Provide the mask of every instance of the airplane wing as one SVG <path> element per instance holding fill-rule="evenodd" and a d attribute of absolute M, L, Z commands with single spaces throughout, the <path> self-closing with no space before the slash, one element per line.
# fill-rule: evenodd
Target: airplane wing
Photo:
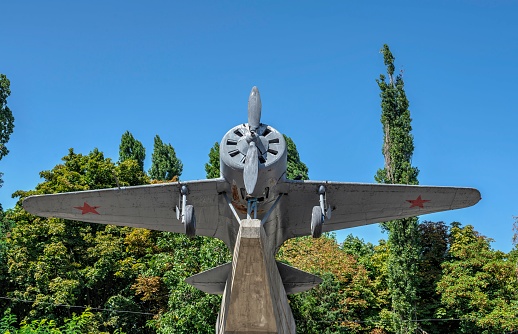
<path fill-rule="evenodd" d="M 474 205 L 481 199 L 480 191 L 470 188 L 402 185 L 376 184 L 346 183 L 322 181 L 286 181 L 287 204 L 283 206 L 283 214 L 288 218 L 283 220 L 289 224 L 285 228 L 288 238 L 309 235 L 311 231 L 310 225 L 313 206 L 319 205 L 318 189 L 320 185 L 325 185 L 327 203 L 332 209 L 331 219 L 325 221 L 323 225 L 323 233 L 367 224 L 376 223 L 437 212 L 462 208 Z"/>
<path fill-rule="evenodd" d="M 119 225 L 180 233 L 185 233 L 183 224 L 176 217 L 176 208 L 179 204 L 181 186 L 186 185 L 190 191 L 187 197 L 187 204 L 191 204 L 195 207 L 196 225 L 196 234 L 205 236 L 218 237 L 225 241 L 227 233 L 225 225 L 231 215 L 228 205 L 217 195 L 228 188 L 228 184 L 223 178 L 197 181 L 167 183 L 139 186 L 97 190 L 55 194 L 30 196 L 23 201 L 23 206 L 26 211 L 39 216 L 60 218 L 94 223 Z"/>

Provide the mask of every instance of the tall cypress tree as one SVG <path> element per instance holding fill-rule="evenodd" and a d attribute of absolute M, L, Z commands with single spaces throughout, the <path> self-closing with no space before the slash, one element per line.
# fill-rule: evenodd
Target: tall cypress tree
<path fill-rule="evenodd" d="M 291 138 L 286 135 L 283 135 L 286 142 L 287 150 L 287 172 L 286 178 L 292 180 L 296 179 L 297 180 L 309 180 L 308 172 L 308 168 L 305 163 L 302 162 L 299 154 L 295 144 Z"/>
<path fill-rule="evenodd" d="M 219 178 L 220 176 L 220 153 L 219 143 L 215 142 L 214 146 L 210 149 L 209 156 L 209 162 L 205 164 L 206 176 L 208 179 Z"/>
<path fill-rule="evenodd" d="M 418 185 L 417 177 L 420 170 L 412 166 L 411 161 L 414 149 L 410 113 L 408 109 L 409 103 L 405 93 L 402 74 L 394 75 L 395 68 L 394 63 L 395 59 L 386 43 L 381 50 L 387 70 L 387 77 L 382 74 L 376 81 L 380 89 L 381 105 L 382 112 L 381 119 L 384 135 L 382 152 L 385 159 L 385 167 L 377 171 L 375 178 L 378 183 Z M 417 327 L 416 323 L 411 321 L 415 315 L 415 307 L 418 282 L 417 267 L 419 255 L 418 232 L 418 221 L 416 217 L 387 222 L 382 225 L 388 232 L 388 245 L 389 249 L 388 268 L 388 283 L 392 301 L 392 320 L 393 330 L 397 333 L 413 333 Z"/>
<path fill-rule="evenodd" d="M 8 141 L 13 130 L 14 126 L 14 118 L 10 109 L 7 105 L 7 99 L 10 95 L 11 92 L 10 87 L 10 81 L 4 74 L 0 74 L 0 160 L 9 153 L 9 152 L 5 145 Z"/>
<path fill-rule="evenodd" d="M 174 148 L 169 144 L 164 144 L 157 134 L 154 139 L 154 149 L 152 155 L 152 165 L 149 171 L 149 175 L 152 179 L 157 180 L 172 180 L 175 176 L 178 177 L 181 175 L 183 169 L 183 165 L 180 159 L 177 158 Z"/>
<path fill-rule="evenodd" d="M 0 160 L 9 153 L 9 152 L 5 144 L 9 141 L 10 136 L 13 131 L 14 127 L 14 118 L 12 113 L 10 109 L 7 105 L 7 99 L 10 95 L 11 91 L 10 88 L 10 81 L 4 74 L 0 74 Z M 0 188 L 3 183 L 2 177 L 4 173 L 0 173 Z M 1 204 L 0 209 L 1 211 Z"/>
<path fill-rule="evenodd" d="M 145 148 L 142 143 L 134 138 L 132 134 L 128 130 L 121 136 L 121 142 L 119 148 L 119 161 L 122 162 L 129 159 L 133 159 L 136 160 L 141 170 L 144 171 Z"/>

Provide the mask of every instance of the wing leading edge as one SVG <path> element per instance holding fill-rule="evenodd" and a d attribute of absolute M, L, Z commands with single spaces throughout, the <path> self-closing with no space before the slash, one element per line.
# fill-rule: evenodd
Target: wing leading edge
<path fill-rule="evenodd" d="M 318 187 L 322 185 L 325 187 L 327 204 L 333 209 L 331 219 L 324 221 L 323 232 L 333 231 L 363 225 L 387 221 L 431 213 L 468 207 L 477 203 L 481 198 L 480 192 L 476 189 L 471 188 L 401 185 L 347 183 L 320 181 L 286 181 L 288 202 L 284 209 L 286 210 L 288 227 L 288 238 L 301 236 L 310 235 L 311 208 L 319 203 Z"/>
<path fill-rule="evenodd" d="M 121 188 L 117 188 L 45 195 L 30 196 L 24 200 L 23 205 L 26 211 L 38 216 L 59 218 L 103 224 L 113 224 L 117 225 L 180 233 L 184 233 L 184 226 L 176 217 L 176 208 L 179 204 L 181 186 L 186 185 L 189 190 L 187 201 L 195 207 L 197 234 L 205 236 L 220 237 L 227 233 L 218 233 L 220 223 L 229 220 L 222 218 L 230 215 L 228 206 L 220 204 L 221 199 L 218 195 L 228 187 L 228 183 L 222 179 L 210 179 L 197 181 L 168 183 Z"/>

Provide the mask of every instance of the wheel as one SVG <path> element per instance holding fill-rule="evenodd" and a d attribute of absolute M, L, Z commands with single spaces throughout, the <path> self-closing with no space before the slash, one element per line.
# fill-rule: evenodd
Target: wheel
<path fill-rule="evenodd" d="M 324 220 L 321 208 L 320 206 L 314 206 L 312 212 L 311 227 L 312 237 L 315 238 L 319 238 L 322 234 L 322 227 Z"/>
<path fill-rule="evenodd" d="M 194 237 L 196 232 L 196 222 L 194 208 L 192 205 L 187 205 L 185 208 L 185 234 L 189 237 Z"/>

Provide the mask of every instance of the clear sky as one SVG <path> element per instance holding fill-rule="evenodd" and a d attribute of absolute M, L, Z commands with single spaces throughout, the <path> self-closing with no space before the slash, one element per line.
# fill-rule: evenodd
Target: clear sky
<path fill-rule="evenodd" d="M 410 102 L 415 149 L 413 164 L 421 170 L 419 178 L 421 184 L 477 187 L 481 191 L 483 200 L 474 207 L 420 217 L 427 220 L 472 224 L 482 234 L 494 239 L 493 247 L 508 252 L 511 247 L 513 216 L 518 216 L 517 181 L 518 65 L 518 2 L 497 0 L 441 1 L 70 1 L 45 1 L 6 1 L 1 4 L 0 69 L 11 81 L 12 93 L 7 103 L 15 115 L 15 129 L 8 146 L 10 153 L 0 163 L 5 184 L 0 190 L 0 201 L 6 209 L 15 206 L 11 194 L 18 189 L 31 190 L 40 182 L 39 171 L 53 169 L 72 146 L 76 152 L 86 154 L 96 147 L 116 162 L 121 135 L 128 130 L 147 147 L 145 169 L 149 169 L 155 134 L 172 144 L 185 167 L 181 180 L 204 179 L 209 150 L 231 127 L 247 121 L 247 98 L 253 84 L 259 87 L 263 103 L 262 121 L 289 135 L 296 144 L 302 159 L 308 166 L 310 178 L 316 180 L 372 182 L 377 169 L 383 166 L 379 89 L 375 81 L 385 69 L 379 49 L 387 42 L 396 58 L 396 69 L 404 71 L 405 88 Z M 377 224 L 338 232 L 339 239 L 351 233 L 374 243 L 385 237 Z"/>

